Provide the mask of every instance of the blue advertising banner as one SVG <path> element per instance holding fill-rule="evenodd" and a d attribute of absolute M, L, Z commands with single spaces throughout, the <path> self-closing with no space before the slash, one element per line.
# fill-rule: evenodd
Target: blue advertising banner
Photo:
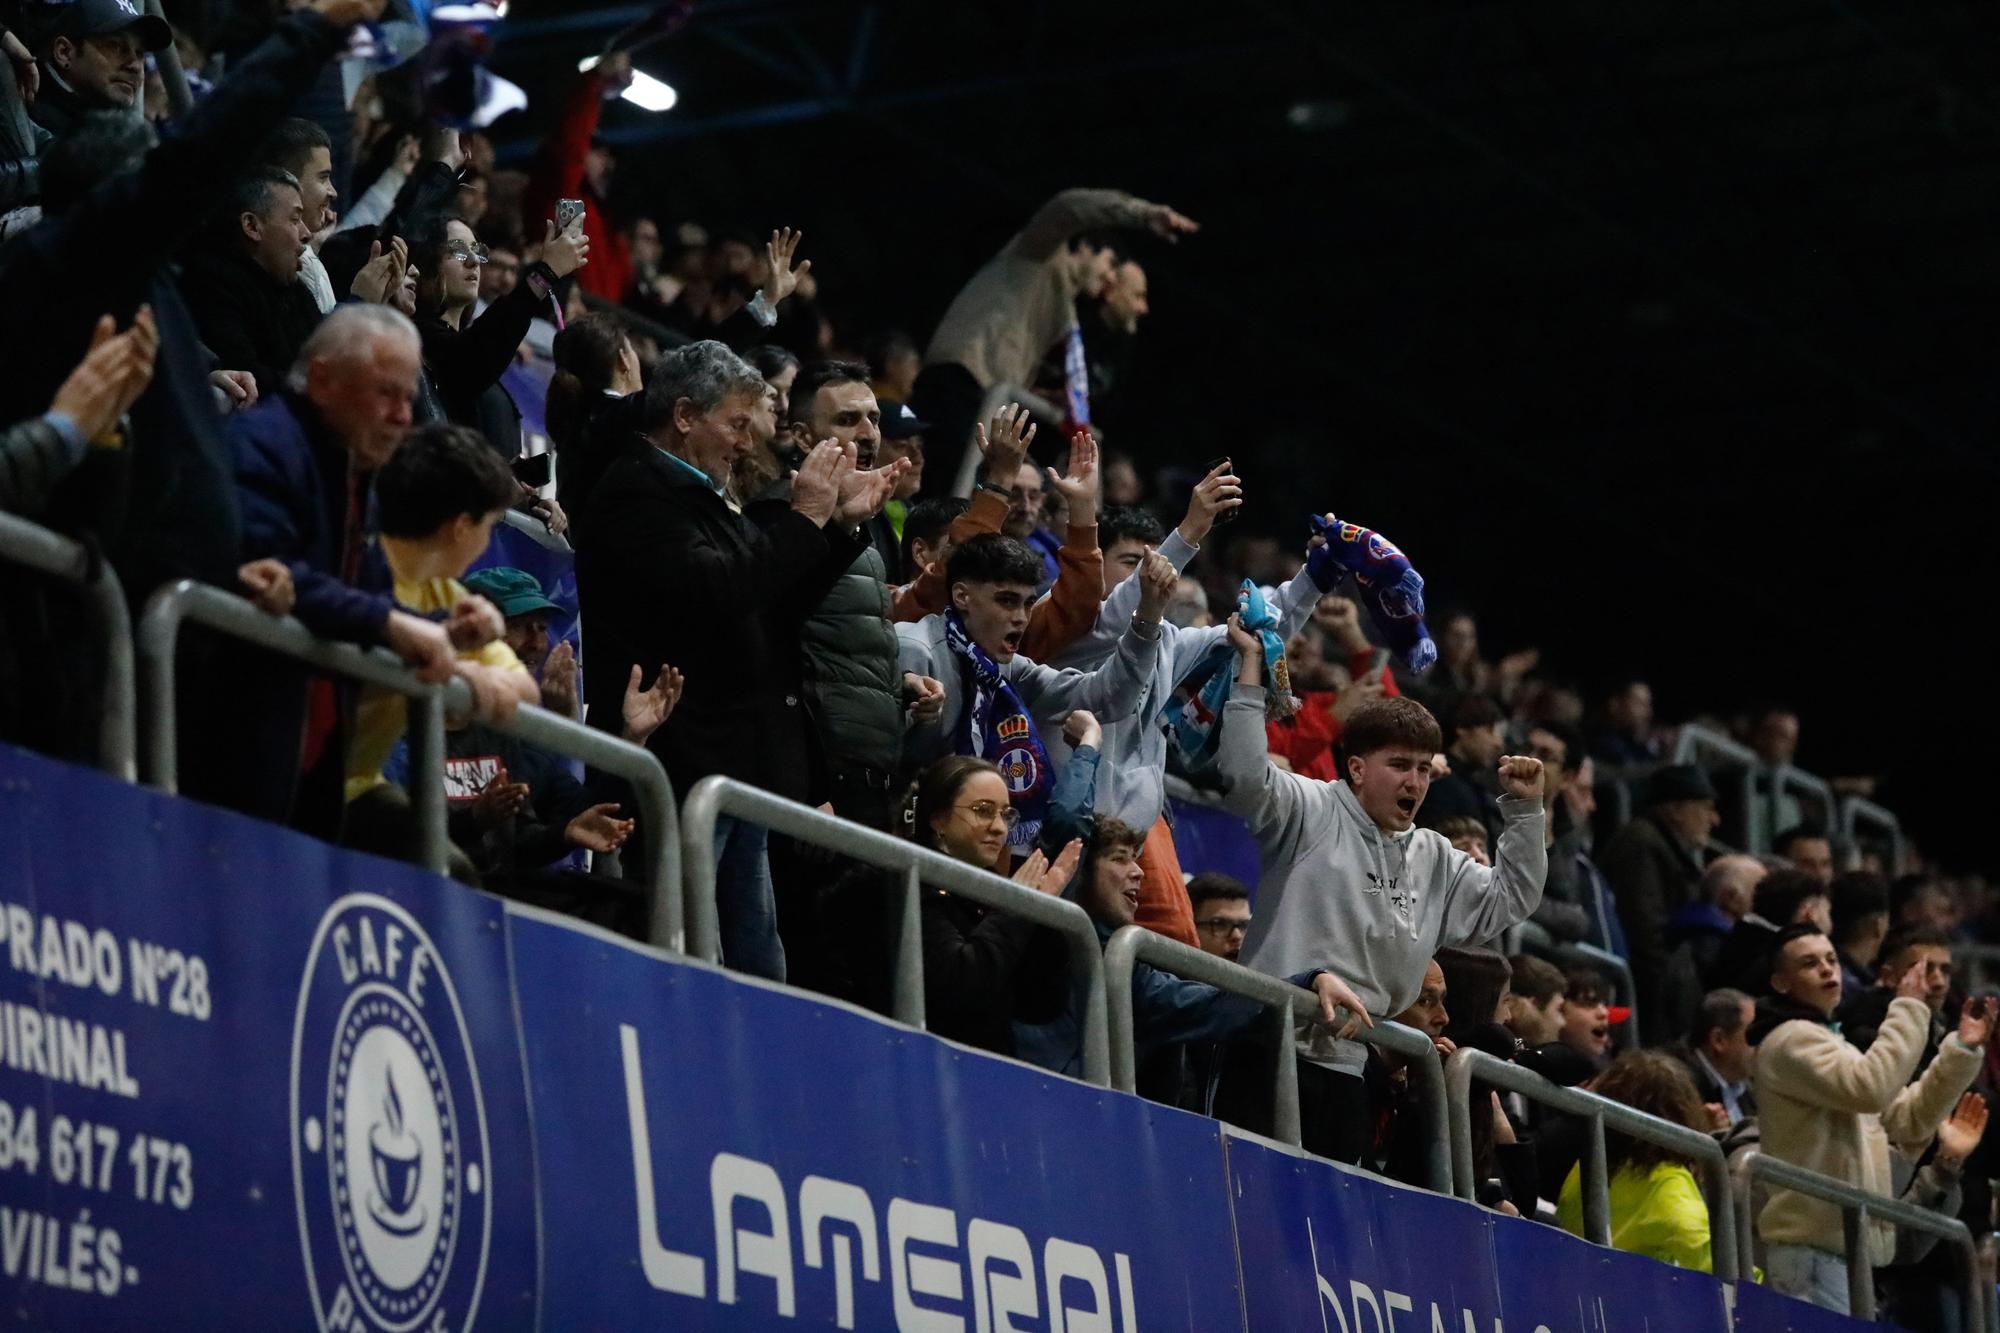
<path fill-rule="evenodd" d="M 1705 1275 L 1677 1270 L 1644 1258 L 1587 1244 L 1541 1223 L 1505 1217 L 1423 1191 L 1399 1187 L 1231 1132 L 1225 1138 L 1239 1250 L 1244 1257 L 1244 1304 L 1250 1330 L 1323 1328 L 1349 1333 L 1393 1333 L 1397 1330 L 1561 1329 L 1584 1333 L 1638 1333 L 1649 1328 L 1676 1333 L 1725 1333 L 1730 1328 L 1720 1285 Z"/>
<path fill-rule="evenodd" d="M 1736 1286 L 1735 1333 L 1859 1333 L 1863 1330 L 1881 1331 L 1884 1325 L 1821 1309 L 1806 1302 L 1782 1295 L 1756 1283 L 1740 1282 Z"/>
<path fill-rule="evenodd" d="M 846 1329 L 1227 1330 L 1242 1326 L 1220 1142 L 1215 1123 L 963 1050 L 857 1012 L 653 956 L 525 911 L 508 913 L 537 1127 L 537 1157 L 547 1229 L 543 1273 L 546 1328 L 771 1329 L 781 1319 Z"/>
<path fill-rule="evenodd" d="M 533 1324 L 534 1210 L 525 1098 L 498 904 L 410 867 L 335 850 L 295 834 L 0 747 L 0 1265 L 7 1317 L 33 1328 L 108 1330 L 178 1328 L 501 1329 Z"/>
<path fill-rule="evenodd" d="M 1262 873 L 1259 848 L 1242 819 L 1218 808 L 1176 798 L 1168 799 L 1178 857 L 1183 871 L 1190 876 L 1206 872 L 1229 874 L 1255 891 Z"/>

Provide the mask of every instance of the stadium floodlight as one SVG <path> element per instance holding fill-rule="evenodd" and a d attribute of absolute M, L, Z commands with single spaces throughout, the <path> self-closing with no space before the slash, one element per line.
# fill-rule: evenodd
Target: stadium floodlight
<path fill-rule="evenodd" d="M 632 71 L 632 81 L 621 93 L 623 99 L 648 112 L 664 112 L 672 109 L 678 102 L 678 93 L 673 86 L 635 67 Z M 596 67 L 602 57 L 591 56 L 579 61 L 578 72 L 587 72 Z"/>

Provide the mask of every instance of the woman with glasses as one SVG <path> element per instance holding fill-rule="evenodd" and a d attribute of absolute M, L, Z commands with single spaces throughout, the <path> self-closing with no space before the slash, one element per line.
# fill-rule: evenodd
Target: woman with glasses
<path fill-rule="evenodd" d="M 448 420 L 480 430 L 497 451 L 511 463 L 521 452 L 520 412 L 500 382 L 537 314 L 553 314 L 563 281 L 588 262 L 588 245 L 578 221 L 558 234 L 551 221 L 539 259 L 524 266 L 514 290 L 490 304 L 476 319 L 468 319 L 478 302 L 480 268 L 490 256 L 464 219 L 453 217 L 420 232 L 412 249 L 412 260 L 418 271 L 416 320 L 423 342 L 425 379 Z"/>

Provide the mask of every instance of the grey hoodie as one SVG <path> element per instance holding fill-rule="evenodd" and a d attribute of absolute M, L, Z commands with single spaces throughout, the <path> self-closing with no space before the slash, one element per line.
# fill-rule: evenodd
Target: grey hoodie
<path fill-rule="evenodd" d="M 1541 797 L 1500 799 L 1503 826 L 1492 868 L 1479 866 L 1432 829 L 1385 835 L 1366 814 L 1346 782 L 1328 783 L 1280 770 L 1267 759 L 1263 688 L 1238 684 L 1225 710 L 1218 756 L 1229 809 L 1246 820 L 1260 847 L 1263 869 L 1256 900 L 1256 916 L 1243 949 L 1242 962 L 1269 975 L 1285 976 L 1322 966 L 1346 980 L 1377 1018 L 1399 1014 L 1417 999 L 1428 963 L 1440 947 L 1484 944 L 1527 917 L 1539 903 L 1547 868 Z M 1319 1064 L 1359 1076 L 1367 1049 L 1316 1030 L 1301 1042 L 1301 1054 Z"/>

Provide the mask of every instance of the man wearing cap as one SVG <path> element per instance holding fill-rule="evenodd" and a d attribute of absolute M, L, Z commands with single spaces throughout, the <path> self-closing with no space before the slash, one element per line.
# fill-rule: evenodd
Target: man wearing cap
<path fill-rule="evenodd" d="M 566 639 L 552 646 L 550 630 L 553 623 L 574 620 L 574 614 L 548 598 L 540 582 L 530 572 L 512 567 L 501 566 L 474 571 L 461 581 L 468 591 L 491 600 L 506 622 L 505 642 L 541 684 L 542 707 L 566 717 L 578 718 L 577 667 L 574 651 Z"/>
<path fill-rule="evenodd" d="M 900 546 L 908 505 L 920 491 L 924 475 L 925 449 L 924 434 L 931 424 L 920 419 L 910 406 L 897 400 L 878 397 L 881 439 L 876 453 L 879 463 L 886 466 L 900 458 L 909 459 L 909 469 L 899 483 L 891 499 L 884 507 L 882 516 L 893 531 L 897 545 L 894 551 L 885 552 L 886 569 L 900 571 Z"/>
<path fill-rule="evenodd" d="M 141 0 L 77 0 L 63 7 L 44 33 L 37 59 L 42 71 L 40 92 L 27 111 L 50 138 L 41 146 L 72 133 L 89 113 L 102 110 L 127 111 L 136 110 L 145 87 L 144 56 L 167 47 L 173 36 L 165 19 L 146 13 Z"/>
<path fill-rule="evenodd" d="M 1643 1037 L 1646 1044 L 1661 1044 L 1675 1037 L 1663 1002 L 1668 956 L 1666 925 L 1673 914 L 1695 899 L 1707 855 L 1707 841 L 1720 822 L 1714 789 L 1701 767 L 1676 764 L 1656 770 L 1646 785 L 1646 812 L 1623 827 L 1604 849 L 1599 865 L 1613 886 L 1630 951 Z"/>

